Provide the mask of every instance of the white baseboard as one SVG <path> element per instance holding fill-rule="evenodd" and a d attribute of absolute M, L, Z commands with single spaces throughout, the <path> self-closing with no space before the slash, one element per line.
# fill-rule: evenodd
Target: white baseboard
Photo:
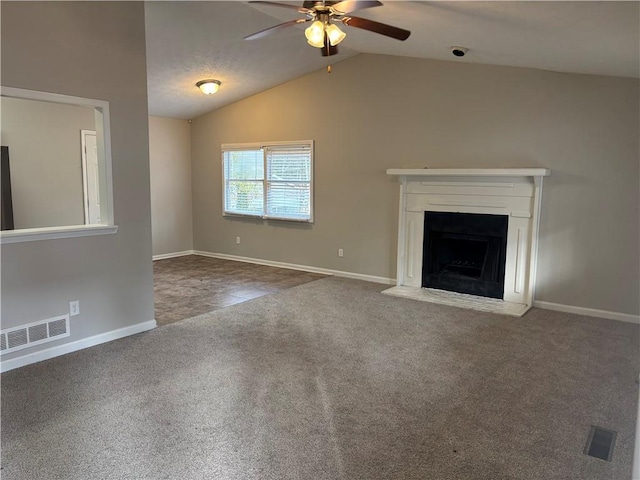
<path fill-rule="evenodd" d="M 622 321 L 630 323 L 640 324 L 640 316 L 636 315 L 622 313 L 574 306 L 542 301 L 534 301 L 533 306 L 538 308 L 588 316 L 608 319 Z"/>
<path fill-rule="evenodd" d="M 10 359 L 0 361 L 0 371 L 4 372 L 38 362 L 56 357 L 114 340 L 132 335 L 156 328 L 157 325 L 155 320 L 151 320 L 90 337 L 60 345 Z"/>
<path fill-rule="evenodd" d="M 152 257 L 153 261 L 167 259 L 191 255 L 195 254 L 193 250 L 188 250 L 186 251 L 176 252 L 164 254 L 155 255 Z"/>
<path fill-rule="evenodd" d="M 201 251 L 196 250 L 192 254 L 208 257 L 217 258 L 248 263 L 271 266 L 308 272 L 317 273 L 372 282 L 388 285 L 395 285 L 396 281 L 390 278 L 342 271 L 310 266 L 287 263 L 239 256 Z"/>

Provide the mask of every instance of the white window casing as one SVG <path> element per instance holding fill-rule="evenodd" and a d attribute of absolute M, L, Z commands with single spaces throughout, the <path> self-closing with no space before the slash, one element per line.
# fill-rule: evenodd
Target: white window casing
<path fill-rule="evenodd" d="M 287 142 L 265 142 L 253 144 L 222 144 L 223 193 L 223 216 L 244 216 L 274 220 L 296 221 L 309 223 L 313 221 L 313 140 Z"/>

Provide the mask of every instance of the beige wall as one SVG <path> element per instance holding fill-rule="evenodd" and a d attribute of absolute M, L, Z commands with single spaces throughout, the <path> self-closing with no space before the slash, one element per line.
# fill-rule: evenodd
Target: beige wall
<path fill-rule="evenodd" d="M 231 105 L 194 120 L 192 127 L 192 171 L 194 198 L 194 249 L 307 265 L 385 277 L 395 277 L 399 185 L 384 173 L 389 167 L 548 167 L 554 172 L 545 182 L 542 210 L 537 300 L 631 314 L 639 314 L 640 266 L 639 183 L 639 84 L 637 80 L 556 73 L 532 70 L 363 54 L 335 65 L 331 74 L 319 71 Z M 315 225 L 222 218 L 220 152 L 221 143 L 287 140 L 315 139 Z M 344 258 L 337 258 L 337 248 L 344 248 Z M 235 245 L 235 236 L 242 236 L 241 245 Z"/>
<path fill-rule="evenodd" d="M 81 146 L 81 130 L 95 130 L 95 114 L 93 108 L 6 97 L 0 97 L 0 107 L 2 111 L 1 144 L 9 147 L 14 221 L 15 229 L 85 224 L 84 213 L 83 176 Z"/>
<path fill-rule="evenodd" d="M 153 255 L 160 255 L 193 250 L 191 167 L 190 126 L 187 120 L 158 117 L 149 117 L 149 128 L 150 168 Z"/>
<path fill-rule="evenodd" d="M 69 311 L 69 301 L 79 300 L 81 314 L 71 318 L 71 337 L 2 356 L 6 359 L 148 321 L 153 320 L 153 299 L 149 180 L 149 165 L 144 8 L 141 2 L 3 2 L 1 6 L 1 36 L 2 85 L 110 101 L 114 207 L 115 223 L 120 226 L 117 234 L 78 238 L 36 241 L 2 246 L 1 259 L 2 329 L 63 314 Z"/>

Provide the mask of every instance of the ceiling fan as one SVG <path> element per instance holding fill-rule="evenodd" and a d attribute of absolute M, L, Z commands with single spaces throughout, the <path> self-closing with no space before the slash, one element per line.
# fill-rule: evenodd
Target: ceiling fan
<path fill-rule="evenodd" d="M 350 12 L 384 5 L 380 2 L 375 0 L 311 1 L 304 1 L 301 7 L 290 4 L 286 4 L 268 1 L 255 0 L 248 3 L 262 4 L 293 9 L 307 17 L 282 23 L 247 36 L 244 40 L 253 40 L 265 37 L 283 28 L 309 22 L 313 22 L 305 31 L 305 35 L 309 44 L 321 50 L 323 57 L 338 54 L 337 46 L 347 35 L 339 29 L 336 23 L 340 22 L 344 25 L 362 29 L 404 41 L 410 36 L 411 31 L 363 18 L 351 16 Z"/>

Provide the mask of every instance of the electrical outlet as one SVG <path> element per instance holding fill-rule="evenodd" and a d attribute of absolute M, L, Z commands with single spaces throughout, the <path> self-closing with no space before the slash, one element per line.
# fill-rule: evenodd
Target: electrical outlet
<path fill-rule="evenodd" d="M 74 316 L 79 315 L 80 312 L 79 307 L 79 301 L 75 300 L 77 301 L 71 301 L 69 305 L 70 316 Z"/>
<path fill-rule="evenodd" d="M 338 251 L 338 257 L 344 257 L 344 252 L 342 248 L 339 248 Z"/>
<path fill-rule="evenodd" d="M 236 239 L 236 244 L 240 244 L 241 242 L 241 240 L 239 236 L 237 236 Z"/>

